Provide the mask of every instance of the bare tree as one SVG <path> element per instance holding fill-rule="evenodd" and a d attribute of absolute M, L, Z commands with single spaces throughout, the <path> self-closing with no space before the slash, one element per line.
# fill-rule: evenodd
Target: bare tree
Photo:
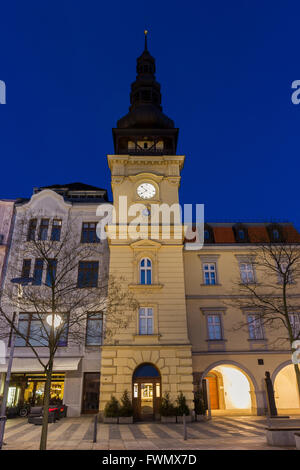
<path fill-rule="evenodd" d="M 274 343 L 287 345 L 293 355 L 297 356 L 297 348 L 294 341 L 300 340 L 300 319 L 299 306 L 296 302 L 299 297 L 300 269 L 300 244 L 263 242 L 254 245 L 248 258 L 254 269 L 253 275 L 249 279 L 245 278 L 235 284 L 233 297 L 229 304 L 236 306 L 240 309 L 254 313 L 253 318 L 248 319 L 247 323 L 243 322 L 237 323 L 235 330 L 246 326 L 255 330 L 257 326 L 256 320 L 258 319 L 261 326 L 277 331 Z M 293 362 L 297 382 L 299 397 L 300 399 L 300 376 L 299 363 Z"/>
<path fill-rule="evenodd" d="M 113 336 L 114 330 L 126 327 L 138 305 L 135 299 L 121 278 L 108 277 L 108 263 L 104 256 L 108 250 L 103 250 L 102 243 L 81 243 L 75 219 L 69 218 L 60 237 L 45 238 L 40 232 L 37 237 L 34 227 L 27 230 L 29 215 L 25 219 L 19 220 L 15 229 L 15 237 L 19 260 L 33 260 L 38 268 L 32 284 L 23 288 L 22 298 L 18 300 L 14 285 L 7 281 L 20 275 L 20 264 L 11 255 L 9 268 L 6 276 L 7 280 L 1 293 L 0 316 L 0 337 L 8 340 L 12 333 L 21 344 L 30 348 L 45 373 L 44 408 L 40 445 L 41 450 L 46 449 L 47 443 L 48 418 L 51 381 L 55 356 L 59 346 L 81 345 L 85 338 L 85 326 L 88 315 L 103 315 L 103 324 L 107 325 L 106 320 L 109 316 L 110 329 L 104 327 L 104 336 Z M 31 328 L 24 330 L 24 318 L 31 314 Z M 41 273 L 46 270 L 46 281 L 42 282 Z M 16 312 L 20 312 L 19 321 L 16 321 Z M 98 262 L 100 266 L 100 274 L 98 280 Z M 26 268 L 21 275 L 26 277 Z M 94 335 L 100 335 L 97 330 Z"/>

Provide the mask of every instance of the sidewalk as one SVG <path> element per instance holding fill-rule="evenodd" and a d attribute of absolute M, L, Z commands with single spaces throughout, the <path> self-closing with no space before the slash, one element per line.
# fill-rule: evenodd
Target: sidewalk
<path fill-rule="evenodd" d="M 188 441 L 183 441 L 183 425 L 177 424 L 163 424 L 155 422 L 139 423 L 128 425 L 112 425 L 99 423 L 97 443 L 93 443 L 93 417 L 66 418 L 49 425 L 48 436 L 48 449 L 63 450 L 84 450 L 88 449 L 103 450 L 167 450 L 202 449 L 212 450 L 231 449 L 280 450 L 281 448 L 267 446 L 265 432 L 266 419 L 262 417 L 217 417 L 208 422 L 188 424 Z M 18 418 L 7 421 L 4 450 L 29 450 L 38 449 L 41 430 L 41 426 L 37 426 L 27 423 L 27 419 Z"/>

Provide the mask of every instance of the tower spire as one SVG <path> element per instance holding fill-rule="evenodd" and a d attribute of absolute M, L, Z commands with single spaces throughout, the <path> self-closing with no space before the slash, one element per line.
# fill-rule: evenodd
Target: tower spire
<path fill-rule="evenodd" d="M 145 40 L 145 46 L 144 50 L 147 51 L 148 49 L 147 44 L 147 40 L 148 30 L 144 30 Z"/>
<path fill-rule="evenodd" d="M 156 81 L 155 74 L 156 70 L 154 57 L 152 57 L 148 49 L 148 30 L 144 29 L 144 50 L 137 59 L 136 64 L 136 79 L 131 85 L 129 112 L 117 121 L 117 127 L 113 129 L 115 150 L 116 154 L 122 154 L 132 152 L 132 144 L 138 154 L 155 154 L 162 153 L 175 156 L 176 152 L 178 129 L 175 128 L 174 121 L 167 116 L 162 112 L 160 84 Z M 146 147 L 141 147 L 141 141 L 145 141 Z M 149 148 L 149 142 L 153 142 Z"/>

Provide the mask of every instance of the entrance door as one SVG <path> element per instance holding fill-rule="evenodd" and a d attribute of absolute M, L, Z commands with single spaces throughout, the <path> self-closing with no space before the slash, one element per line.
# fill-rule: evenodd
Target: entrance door
<path fill-rule="evenodd" d="M 100 382 L 100 373 L 85 373 L 84 376 L 83 390 L 82 413 L 85 414 L 97 413 L 99 409 L 99 404 Z"/>
<path fill-rule="evenodd" d="M 218 388 L 217 377 L 214 375 L 210 375 L 206 377 L 208 379 L 209 385 L 209 391 L 211 408 L 212 410 L 217 409 L 219 409 L 219 399 Z"/>
<path fill-rule="evenodd" d="M 151 420 L 155 419 L 155 416 L 159 414 L 159 409 L 161 397 L 161 380 L 160 375 L 156 368 L 149 364 L 142 364 L 135 372 L 133 376 L 133 390 L 132 397 L 133 395 L 134 418 L 138 420 Z"/>
<path fill-rule="evenodd" d="M 154 391 L 153 393 L 154 386 L 153 382 L 149 383 L 140 383 L 140 417 L 146 420 L 153 419 L 154 411 Z"/>

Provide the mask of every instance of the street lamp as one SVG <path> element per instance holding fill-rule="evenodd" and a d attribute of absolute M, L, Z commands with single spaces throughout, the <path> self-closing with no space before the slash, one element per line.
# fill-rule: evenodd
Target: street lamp
<path fill-rule="evenodd" d="M 53 323 L 54 329 L 55 329 L 59 327 L 62 321 L 62 319 L 60 315 L 56 314 L 49 314 L 46 318 L 46 320 L 49 326 L 52 326 Z"/>
<path fill-rule="evenodd" d="M 0 450 L 2 449 L 6 420 L 6 409 L 8 393 L 12 367 L 14 352 L 15 345 L 16 335 L 13 329 L 12 330 L 10 346 L 10 352 L 7 370 L 4 388 L 3 397 L 0 414 Z M 17 300 L 18 298 L 17 306 L 17 310 L 15 314 L 14 323 L 18 326 L 18 321 L 20 305 L 20 300 L 23 295 L 23 286 L 30 285 L 34 280 L 34 278 L 28 278 L 20 277 L 11 279 L 11 283 L 18 285 L 18 289 Z"/>

